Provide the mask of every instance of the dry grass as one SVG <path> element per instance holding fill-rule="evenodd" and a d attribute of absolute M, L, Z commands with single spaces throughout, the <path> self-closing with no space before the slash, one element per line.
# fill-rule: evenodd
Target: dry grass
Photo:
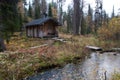
<path fill-rule="evenodd" d="M 34 46 L 38 46 L 42 44 L 44 44 L 45 41 L 42 39 L 35 38 L 37 39 L 32 38 L 20 37 L 12 37 L 9 43 L 10 44 L 6 44 L 7 48 L 7 50 L 11 51 L 15 51 L 21 49 L 22 48 L 26 49 L 25 48 L 33 47 Z"/>
<path fill-rule="evenodd" d="M 13 38 L 7 46 L 7 47 L 9 51 L 4 53 L 0 53 L 0 80 L 21 80 L 21 79 L 42 71 L 42 69 L 48 68 L 49 67 L 53 67 L 62 66 L 68 63 L 72 62 L 76 62 L 78 60 L 82 60 L 87 54 L 88 56 L 88 52 L 86 52 L 85 47 L 86 45 L 90 45 L 97 46 L 101 45 L 98 39 L 93 36 L 77 36 L 62 34 L 60 34 L 60 38 L 61 37 L 67 40 L 67 42 L 65 43 L 57 41 L 55 41 L 48 39 L 42 39 L 24 38 L 26 37 L 20 38 L 22 37 Z M 30 47 L 37 46 L 44 44 L 47 43 L 50 45 L 41 47 L 34 48 L 30 48 Z M 11 51 L 13 52 L 10 52 Z"/>
<path fill-rule="evenodd" d="M 120 80 L 120 73 L 116 73 L 112 76 L 111 80 Z"/>

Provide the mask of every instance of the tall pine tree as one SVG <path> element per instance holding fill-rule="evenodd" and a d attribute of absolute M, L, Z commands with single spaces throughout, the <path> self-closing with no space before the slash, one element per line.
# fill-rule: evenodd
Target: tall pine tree
<path fill-rule="evenodd" d="M 10 38 L 14 32 L 19 30 L 20 28 L 19 13 L 18 15 L 17 8 L 17 4 L 18 0 L 11 0 L 13 1 L 9 0 L 3 0 L 1 6 L 0 4 L 1 12 L 1 20 L 2 18 L 1 23 L 2 27 L 3 25 L 2 29 L 2 33 L 4 38 L 6 39 L 7 43 L 8 43 Z"/>
<path fill-rule="evenodd" d="M 93 11 L 89 3 L 88 8 L 88 16 L 87 17 L 88 21 L 87 19 L 88 24 L 87 29 L 87 33 L 91 33 L 92 31 L 92 22 L 93 24 L 92 20 L 93 16 Z"/>
<path fill-rule="evenodd" d="M 111 18 L 115 17 L 114 9 L 114 5 L 113 8 L 113 9 L 112 13 Z"/>
<path fill-rule="evenodd" d="M 34 18 L 37 19 L 41 17 L 41 11 L 40 4 L 41 6 L 40 1 L 41 0 L 35 0 L 33 1 L 34 13 Z"/>
<path fill-rule="evenodd" d="M 41 14 L 43 14 L 41 15 L 46 14 L 47 9 L 47 5 L 46 0 L 41 0 L 41 7 L 40 5 L 41 9 Z"/>
<path fill-rule="evenodd" d="M 53 17 L 52 10 L 52 6 L 53 5 L 49 4 L 48 15 L 49 17 Z"/>
<path fill-rule="evenodd" d="M 66 19 L 67 17 L 67 31 L 68 33 L 72 33 L 72 26 L 73 28 L 72 23 L 72 18 L 73 10 L 69 4 L 68 8 L 67 15 Z"/>
<path fill-rule="evenodd" d="M 33 18 L 32 9 L 31 3 L 29 2 L 28 14 L 29 17 L 32 18 Z"/>

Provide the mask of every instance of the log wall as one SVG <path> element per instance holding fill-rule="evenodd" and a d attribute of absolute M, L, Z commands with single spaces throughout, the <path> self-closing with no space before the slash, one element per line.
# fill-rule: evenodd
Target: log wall
<path fill-rule="evenodd" d="M 55 35 L 57 31 L 56 30 L 57 27 L 51 22 L 48 22 L 46 23 L 41 26 L 30 26 L 26 28 L 26 35 L 29 37 L 40 37 L 53 36 Z"/>

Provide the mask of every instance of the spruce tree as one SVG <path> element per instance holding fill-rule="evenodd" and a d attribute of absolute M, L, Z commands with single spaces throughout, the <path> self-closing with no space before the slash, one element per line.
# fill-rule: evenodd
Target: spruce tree
<path fill-rule="evenodd" d="M 53 17 L 52 12 L 52 6 L 53 5 L 49 4 L 48 15 L 49 17 Z"/>
<path fill-rule="evenodd" d="M 112 13 L 111 18 L 115 17 L 114 9 L 114 5 L 113 8 L 113 9 Z"/>
<path fill-rule="evenodd" d="M 32 7 L 30 3 L 29 1 L 29 3 L 28 14 L 28 15 L 30 18 L 34 17 L 32 15 Z"/>
<path fill-rule="evenodd" d="M 36 5 L 35 10 L 35 19 L 37 19 L 41 17 L 40 10 L 40 6 L 37 7 Z"/>
<path fill-rule="evenodd" d="M 68 33 L 72 33 L 72 26 L 73 28 L 72 23 L 72 18 L 73 10 L 69 4 L 67 14 L 66 20 L 67 18 L 67 31 Z"/>
<path fill-rule="evenodd" d="M 81 34 L 84 35 L 87 33 L 86 24 L 85 17 L 83 13 L 81 24 Z"/>
<path fill-rule="evenodd" d="M 42 16 L 45 12 L 46 14 L 47 9 L 47 5 L 46 0 L 41 0 L 40 11 L 41 9 L 41 11 Z"/>
<path fill-rule="evenodd" d="M 33 8 L 34 12 L 34 18 L 37 19 L 41 17 L 41 11 L 40 4 L 41 6 L 40 1 L 41 0 L 34 0 L 33 2 L 33 6 L 34 10 Z"/>
<path fill-rule="evenodd" d="M 3 26 L 1 28 L 2 36 L 7 42 L 8 44 L 11 36 L 12 36 L 14 32 L 19 30 L 20 26 L 19 16 L 17 10 L 17 4 L 18 0 L 11 0 L 13 1 L 9 0 L 1 0 L 0 3 L 1 3 L 0 6 L 1 16 L 0 14 L 1 20 L 0 26 L 1 25 Z"/>
<path fill-rule="evenodd" d="M 93 10 L 91 8 L 90 3 L 88 6 L 88 17 L 87 15 L 88 20 L 87 33 L 91 33 L 92 31 L 92 22 L 93 14 Z"/>

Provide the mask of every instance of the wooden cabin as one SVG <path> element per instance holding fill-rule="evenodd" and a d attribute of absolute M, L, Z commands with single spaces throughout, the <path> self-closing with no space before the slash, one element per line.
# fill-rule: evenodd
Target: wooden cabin
<path fill-rule="evenodd" d="M 29 37 L 33 37 L 38 38 L 41 37 L 39 38 L 46 37 L 58 37 L 58 30 L 57 29 L 59 25 L 60 27 L 60 23 L 55 19 L 50 17 L 45 17 L 43 18 L 39 18 L 41 19 L 34 20 L 28 23 L 27 22 L 25 29 L 26 27 L 26 35 Z"/>

